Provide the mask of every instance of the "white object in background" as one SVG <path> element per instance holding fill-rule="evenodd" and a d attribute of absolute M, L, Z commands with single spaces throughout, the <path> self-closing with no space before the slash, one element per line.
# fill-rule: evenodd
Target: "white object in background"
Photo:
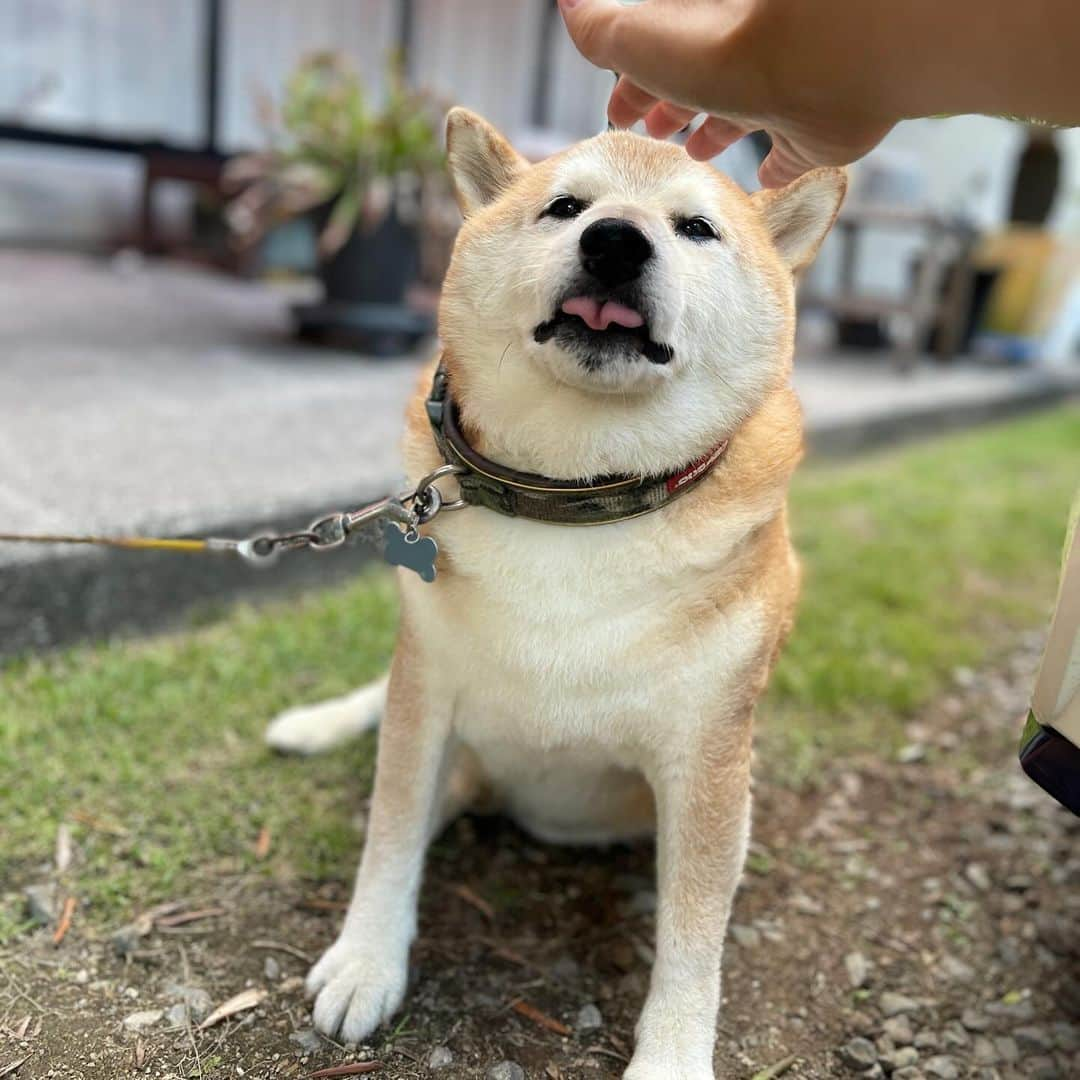
<path fill-rule="evenodd" d="M 1064 300 L 1045 337 L 1041 351 L 1043 362 L 1049 366 L 1064 367 L 1080 363 L 1080 279 L 1071 284 L 1065 295 Z"/>

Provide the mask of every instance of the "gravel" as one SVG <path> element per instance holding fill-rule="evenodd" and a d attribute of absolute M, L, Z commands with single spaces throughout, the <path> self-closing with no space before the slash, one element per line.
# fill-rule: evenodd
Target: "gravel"
<path fill-rule="evenodd" d="M 860 1071 L 869 1068 L 877 1063 L 878 1053 L 873 1043 L 863 1037 L 854 1037 L 840 1051 L 841 1059 L 851 1068 Z"/>
<path fill-rule="evenodd" d="M 53 881 L 27 886 L 23 891 L 28 915 L 37 925 L 51 925 L 55 919 L 57 908 L 57 887 Z"/>
<path fill-rule="evenodd" d="M 914 1066 L 919 1060 L 920 1054 L 913 1046 L 904 1046 L 882 1056 L 881 1063 L 886 1073 L 892 1073 L 899 1069 Z"/>
<path fill-rule="evenodd" d="M 288 1038 L 299 1047 L 299 1053 L 306 1055 L 315 1053 L 321 1050 L 324 1044 L 320 1036 L 310 1027 L 292 1032 Z"/>
<path fill-rule="evenodd" d="M 427 1063 L 429 1069 L 436 1070 L 448 1067 L 453 1064 L 454 1058 L 453 1054 L 449 1048 L 442 1045 L 433 1048 L 428 1056 Z"/>
<path fill-rule="evenodd" d="M 844 963 L 850 986 L 854 989 L 859 989 L 865 985 L 869 976 L 869 964 L 865 956 L 859 952 L 852 952 L 845 956 Z"/>
<path fill-rule="evenodd" d="M 928 1059 L 923 1066 L 923 1070 L 927 1076 L 940 1080 L 958 1080 L 961 1074 L 960 1069 L 955 1059 L 946 1055 L 937 1055 Z"/>
<path fill-rule="evenodd" d="M 1025 1026 L 1015 1029 L 1012 1033 L 1021 1054 L 1028 1055 L 1040 1055 L 1049 1053 L 1054 1048 L 1054 1040 L 1050 1033 L 1044 1028 L 1036 1026 Z"/>
<path fill-rule="evenodd" d="M 991 1026 L 991 1020 L 987 1015 L 973 1008 L 969 1008 L 964 1010 L 961 1016 L 961 1022 L 966 1029 L 973 1032 L 977 1032 L 981 1033 L 989 1030 Z"/>
<path fill-rule="evenodd" d="M 731 924 L 730 929 L 731 937 L 735 944 L 742 948 L 751 949 L 759 947 L 761 943 L 761 936 L 760 931 L 753 927 L 739 924 Z"/>
<path fill-rule="evenodd" d="M 893 1041 L 894 1045 L 903 1046 L 912 1044 L 915 1038 L 911 1022 L 907 1015 L 902 1014 L 886 1019 L 882 1026 L 882 1033 Z"/>
<path fill-rule="evenodd" d="M 143 1010 L 127 1015 L 122 1022 L 123 1026 L 127 1031 L 139 1032 L 151 1027 L 161 1021 L 165 1013 L 161 1008 L 152 1010 Z"/>
<path fill-rule="evenodd" d="M 526 1080 L 526 1075 L 522 1067 L 515 1062 L 509 1060 L 505 1060 L 491 1067 L 487 1073 L 487 1080 Z"/>
<path fill-rule="evenodd" d="M 586 1032 L 598 1030 L 603 1027 L 603 1018 L 596 1004 L 589 1003 L 581 1007 L 575 1019 L 574 1026 L 579 1032 Z"/>
<path fill-rule="evenodd" d="M 882 1013 L 886 1018 L 906 1013 L 917 1011 L 920 1004 L 910 997 L 897 993 L 886 991 L 879 997 L 879 1005 Z"/>

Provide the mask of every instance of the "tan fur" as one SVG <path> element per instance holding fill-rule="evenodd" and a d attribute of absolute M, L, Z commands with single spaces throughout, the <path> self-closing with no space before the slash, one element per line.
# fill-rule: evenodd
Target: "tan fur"
<path fill-rule="evenodd" d="M 679 148 L 625 134 L 604 135 L 530 168 L 484 120 L 455 109 L 449 121 L 449 159 L 464 220 L 439 309 L 442 356 L 467 437 L 476 449 L 512 467 L 558 477 L 673 473 L 728 437 L 728 452 L 702 483 L 659 512 L 614 525 L 576 529 L 508 519 L 479 508 L 441 515 L 425 528 L 439 543 L 439 576 L 431 586 L 402 575 L 402 628 L 389 683 L 367 842 L 345 928 L 309 978 L 318 1028 L 356 1041 L 400 1005 L 425 842 L 442 822 L 465 808 L 501 809 L 545 840 L 603 842 L 656 828 L 658 841 L 657 955 L 627 1080 L 710 1080 L 723 935 L 748 843 L 752 713 L 792 623 L 800 578 L 785 515 L 788 482 L 803 453 L 800 408 L 788 384 L 794 329 L 794 275 L 812 258 L 843 196 L 843 174 L 825 169 L 780 192 L 749 197 L 709 167 L 691 162 Z M 549 316 L 576 265 L 578 232 L 601 215 L 625 217 L 650 238 L 655 253 L 642 280 L 653 332 L 672 347 L 670 363 L 655 366 L 627 352 L 601 368 L 583 366 L 557 344 L 534 342 L 532 328 Z M 441 464 L 423 407 L 433 372 L 421 372 L 406 418 L 404 460 L 413 481 Z M 290 715 L 287 736 L 273 735 L 274 744 L 305 746 L 304 733 L 325 717 L 346 732 L 341 700 L 322 710 Z M 701 244 L 677 235 L 672 223 L 692 214 L 710 216 L 722 237 Z M 567 188 L 587 205 L 577 222 L 544 220 L 544 205 Z"/>

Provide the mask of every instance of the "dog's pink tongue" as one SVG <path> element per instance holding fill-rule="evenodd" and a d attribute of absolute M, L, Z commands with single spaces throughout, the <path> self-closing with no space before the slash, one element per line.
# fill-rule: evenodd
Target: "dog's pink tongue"
<path fill-rule="evenodd" d="M 580 296 L 569 299 L 562 304 L 562 311 L 568 314 L 578 316 L 593 330 L 605 330 L 613 324 L 633 329 L 642 326 L 644 321 L 640 313 L 620 303 L 610 300 L 601 304 L 590 297 Z"/>

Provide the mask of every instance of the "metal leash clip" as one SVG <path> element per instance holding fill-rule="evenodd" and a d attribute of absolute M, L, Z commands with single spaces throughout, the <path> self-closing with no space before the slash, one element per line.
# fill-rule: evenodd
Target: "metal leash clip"
<path fill-rule="evenodd" d="M 439 512 L 463 509 L 467 504 L 461 497 L 448 502 L 435 482 L 442 478 L 463 473 L 465 469 L 456 465 L 443 465 L 423 477 L 412 490 L 383 498 L 353 511 L 336 512 L 317 519 L 303 531 L 280 534 L 262 534 L 236 543 L 235 550 L 245 559 L 259 565 L 268 565 L 283 551 L 306 549 L 316 551 L 329 551 L 343 546 L 351 535 L 376 522 L 381 522 L 399 529 L 411 545 L 419 539 L 418 527 L 432 521 Z"/>

